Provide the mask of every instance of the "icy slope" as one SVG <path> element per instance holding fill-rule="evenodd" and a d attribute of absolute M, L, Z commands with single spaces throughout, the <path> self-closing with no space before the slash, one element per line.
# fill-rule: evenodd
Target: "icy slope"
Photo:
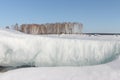
<path fill-rule="evenodd" d="M 38 66 L 77 66 L 92 65 L 104 63 L 109 62 L 117 58 L 120 53 L 120 37 L 112 36 L 91 36 L 93 37 L 78 35 L 72 35 L 48 36 L 50 35 L 43 36 L 27 35 L 19 33 L 16 34 L 15 32 L 3 30 L 0 30 L 0 66 L 13 66 L 13 67 L 25 65 Z"/>

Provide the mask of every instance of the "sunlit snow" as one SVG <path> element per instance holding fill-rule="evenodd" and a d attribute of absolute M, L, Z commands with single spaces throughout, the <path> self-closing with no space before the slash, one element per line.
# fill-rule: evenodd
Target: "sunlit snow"
<path fill-rule="evenodd" d="M 99 35 L 95 36 L 94 35 L 90 36 L 86 35 L 74 35 L 66 34 L 68 35 L 63 34 L 59 35 L 31 35 L 23 34 L 19 32 L 13 31 L 4 30 L 0 30 L 0 66 L 13 66 L 13 67 L 25 65 L 34 66 L 46 66 L 44 67 L 51 66 L 80 66 L 93 65 L 105 63 L 109 62 L 117 58 L 120 53 L 120 36 L 108 36 L 104 35 L 104 36 Z"/>
<path fill-rule="evenodd" d="M 16 31 L 4 30 L 0 29 L 0 66 L 7 67 L 11 68 L 11 67 L 15 68 L 19 66 L 37 66 L 35 67 L 18 69 L 14 70 L 12 70 L 2 73 L 0 73 L 0 80 L 119 80 L 120 78 L 120 56 L 119 58 L 120 50 L 120 36 L 118 35 L 89 35 L 71 34 L 51 35 L 29 35 L 21 33 Z"/>

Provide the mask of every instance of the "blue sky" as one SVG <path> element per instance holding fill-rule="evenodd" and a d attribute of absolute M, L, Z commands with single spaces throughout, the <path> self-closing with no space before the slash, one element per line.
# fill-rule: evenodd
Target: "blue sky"
<path fill-rule="evenodd" d="M 84 27 L 83 32 L 115 32 L 115 33 L 119 32 L 120 34 L 120 0 L 0 0 L 0 27 L 9 26 L 10 26 L 16 23 L 20 24 L 27 23 L 38 23 L 38 24 L 42 23 L 67 22 L 79 22 L 83 23 Z"/>

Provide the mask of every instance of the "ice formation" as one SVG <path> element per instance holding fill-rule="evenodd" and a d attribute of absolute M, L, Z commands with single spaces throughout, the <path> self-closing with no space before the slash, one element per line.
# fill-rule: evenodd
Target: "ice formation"
<path fill-rule="evenodd" d="M 109 62 L 117 58 L 120 53 L 120 37 L 118 36 L 90 36 L 92 37 L 81 35 L 40 35 L 42 36 L 28 35 L 19 33 L 11 31 L 4 30 L 0 30 L 0 66 L 13 66 L 13 67 L 25 65 L 36 66 L 75 66 L 94 65 Z"/>

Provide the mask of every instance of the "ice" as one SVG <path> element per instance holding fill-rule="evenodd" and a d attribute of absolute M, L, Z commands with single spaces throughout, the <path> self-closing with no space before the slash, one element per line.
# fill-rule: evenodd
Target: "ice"
<path fill-rule="evenodd" d="M 0 66 L 11 66 L 15 67 L 24 65 L 35 66 L 46 66 L 44 67 L 53 66 L 79 66 L 94 65 L 106 63 L 118 58 L 118 56 L 120 53 L 120 37 L 112 36 L 97 36 L 79 35 L 64 35 L 66 34 L 60 35 L 37 35 L 39 36 L 34 35 L 30 35 L 18 33 L 14 31 L 4 30 L 1 29 L 0 32 Z"/>

